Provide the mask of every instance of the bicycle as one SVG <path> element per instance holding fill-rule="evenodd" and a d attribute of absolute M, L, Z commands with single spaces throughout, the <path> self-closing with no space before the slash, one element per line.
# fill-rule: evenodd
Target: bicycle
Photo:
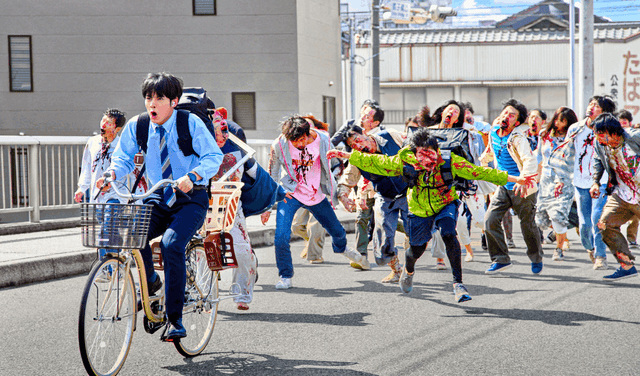
<path fill-rule="evenodd" d="M 152 334 L 164 328 L 160 339 L 164 339 L 168 327 L 164 309 L 164 289 L 150 297 L 141 251 L 147 239 L 152 206 L 143 204 L 108 204 L 84 203 L 81 207 L 81 223 L 84 246 L 108 249 L 105 258 L 95 263 L 91 270 L 83 291 L 79 315 L 78 330 L 79 346 L 84 367 L 90 375 L 116 375 L 124 364 L 130 348 L 137 321 L 137 314 L 140 309 L 144 310 L 143 326 L 146 332 Z M 201 232 L 193 237 L 186 247 L 186 262 L 187 278 L 183 311 L 183 324 L 187 331 L 187 337 L 173 343 L 179 353 L 186 357 L 196 356 L 204 350 L 212 335 L 216 320 L 219 301 L 238 296 L 239 287 L 232 285 L 226 295 L 221 296 L 218 287 L 219 274 L 221 270 L 237 267 L 231 236 L 227 232 L 233 225 L 242 182 L 223 182 L 256 151 L 247 147 L 250 152 L 217 182 L 212 183 L 209 211 Z M 161 187 L 170 184 L 179 191 L 175 181 L 165 179 L 155 184 L 147 193 L 139 195 L 122 194 L 111 181 L 114 191 L 120 196 L 132 200 L 144 199 Z M 155 269 L 162 269 L 162 258 L 159 248 L 152 245 Z M 133 271 L 134 266 L 138 274 L 139 289 L 136 289 Z M 140 295 L 141 307 L 137 306 Z"/>

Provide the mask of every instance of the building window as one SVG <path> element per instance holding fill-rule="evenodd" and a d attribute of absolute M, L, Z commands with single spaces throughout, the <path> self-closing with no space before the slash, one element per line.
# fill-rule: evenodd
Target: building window
<path fill-rule="evenodd" d="M 241 126 L 245 130 L 256 130 L 256 119 L 255 92 L 238 92 L 232 93 L 233 113 L 232 119 Z"/>
<path fill-rule="evenodd" d="M 216 0 L 193 0 L 193 15 L 216 15 Z"/>
<path fill-rule="evenodd" d="M 329 125 L 329 130 L 328 130 L 330 134 L 334 134 L 336 130 L 336 104 L 335 97 L 323 96 L 323 121 Z"/>
<path fill-rule="evenodd" d="M 10 85 L 10 91 L 18 91 L 33 92 L 32 64 L 31 36 L 8 36 L 9 44 L 9 63 Z"/>

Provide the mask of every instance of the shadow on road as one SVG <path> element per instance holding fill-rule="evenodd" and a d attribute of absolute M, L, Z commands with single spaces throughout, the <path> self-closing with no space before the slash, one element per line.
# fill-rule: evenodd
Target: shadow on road
<path fill-rule="evenodd" d="M 312 360 L 282 359 L 270 355 L 235 352 L 215 352 L 211 353 L 205 353 L 196 358 L 186 358 L 183 365 L 165 367 L 165 369 L 184 375 L 260 375 L 317 375 L 374 376 L 374 374 L 343 368 L 358 364 L 353 362 L 322 361 Z"/>
<path fill-rule="evenodd" d="M 218 315 L 224 316 L 226 320 L 233 321 L 247 321 L 282 323 L 282 322 L 291 323 L 318 324 L 342 326 L 364 326 L 369 325 L 364 320 L 365 317 L 371 315 L 371 313 L 358 312 L 342 314 L 326 315 L 307 313 L 299 313 L 295 314 L 287 313 L 261 313 L 237 314 L 219 310 Z"/>
<path fill-rule="evenodd" d="M 457 304 L 449 303 L 436 299 L 427 299 L 437 304 L 451 308 L 456 308 L 465 312 L 465 315 L 448 315 L 442 317 L 462 317 L 471 318 L 475 317 L 488 318 L 507 319 L 521 321 L 537 321 L 550 325 L 573 326 L 580 326 L 582 322 L 597 321 L 640 325 L 640 322 L 619 320 L 609 318 L 582 312 L 550 310 L 522 309 L 513 308 L 509 309 L 501 309 L 478 307 L 465 307 Z"/>

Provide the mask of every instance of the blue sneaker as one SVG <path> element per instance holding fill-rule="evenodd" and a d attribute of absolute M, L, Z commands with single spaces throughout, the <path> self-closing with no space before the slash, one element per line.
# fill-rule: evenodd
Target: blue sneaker
<path fill-rule="evenodd" d="M 531 265 L 531 270 L 533 274 L 538 274 L 542 271 L 543 267 L 543 262 L 535 263 L 532 262 Z"/>
<path fill-rule="evenodd" d="M 615 281 L 635 276 L 638 276 L 638 273 L 634 265 L 629 270 L 625 270 L 621 267 L 618 268 L 613 274 L 605 276 L 602 277 L 604 281 Z"/>
<path fill-rule="evenodd" d="M 471 300 L 472 299 L 469 294 L 465 286 L 461 283 L 454 283 L 453 285 L 453 289 L 455 296 L 456 302 L 459 303 Z"/>
<path fill-rule="evenodd" d="M 495 262 L 491 264 L 491 266 L 484 273 L 490 275 L 495 274 L 501 272 L 511 267 L 513 263 L 499 263 Z"/>

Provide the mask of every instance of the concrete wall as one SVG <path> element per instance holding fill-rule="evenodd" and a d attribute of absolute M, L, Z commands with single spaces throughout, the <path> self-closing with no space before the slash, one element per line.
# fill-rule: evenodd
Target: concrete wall
<path fill-rule="evenodd" d="M 299 79 L 298 86 L 300 102 L 298 111 L 302 114 L 312 113 L 317 118 L 323 121 L 323 96 L 332 97 L 336 99 L 336 122 L 339 123 L 342 116 L 341 57 L 341 44 L 339 10 L 339 0 L 297 0 L 297 31 L 298 65 Z"/>
<path fill-rule="evenodd" d="M 325 76 L 315 82 L 307 77 L 312 72 L 326 72 L 336 84 L 340 82 L 339 26 L 335 28 L 336 38 L 316 31 L 339 23 L 338 4 L 309 0 L 218 0 L 216 16 L 193 16 L 192 1 L 147 0 L 128 1 L 124 0 L 101 1 L 67 0 L 48 2 L 33 0 L 0 0 L 0 61 L 8 62 L 8 35 L 31 35 L 33 56 L 33 92 L 9 92 L 8 63 L 0 64 L 0 135 L 13 135 L 21 132 L 37 135 L 87 135 L 97 130 L 102 111 L 108 107 L 119 107 L 132 116 L 144 110 L 139 86 L 148 72 L 167 71 L 183 78 L 186 86 L 203 86 L 217 105 L 232 109 L 231 92 L 256 92 L 256 131 L 246 131 L 249 138 L 273 138 L 282 116 L 302 110 L 301 103 L 318 102 L 321 113 L 322 95 L 328 95 Z M 315 37 L 312 42 L 326 59 L 313 59 L 307 51 L 302 51 L 306 69 L 299 73 L 299 52 L 298 21 L 309 19 L 323 20 L 313 27 Z M 305 76 L 304 81 L 305 92 L 301 94 L 301 75 Z M 334 95 L 340 104 L 340 93 L 338 88 Z"/>

